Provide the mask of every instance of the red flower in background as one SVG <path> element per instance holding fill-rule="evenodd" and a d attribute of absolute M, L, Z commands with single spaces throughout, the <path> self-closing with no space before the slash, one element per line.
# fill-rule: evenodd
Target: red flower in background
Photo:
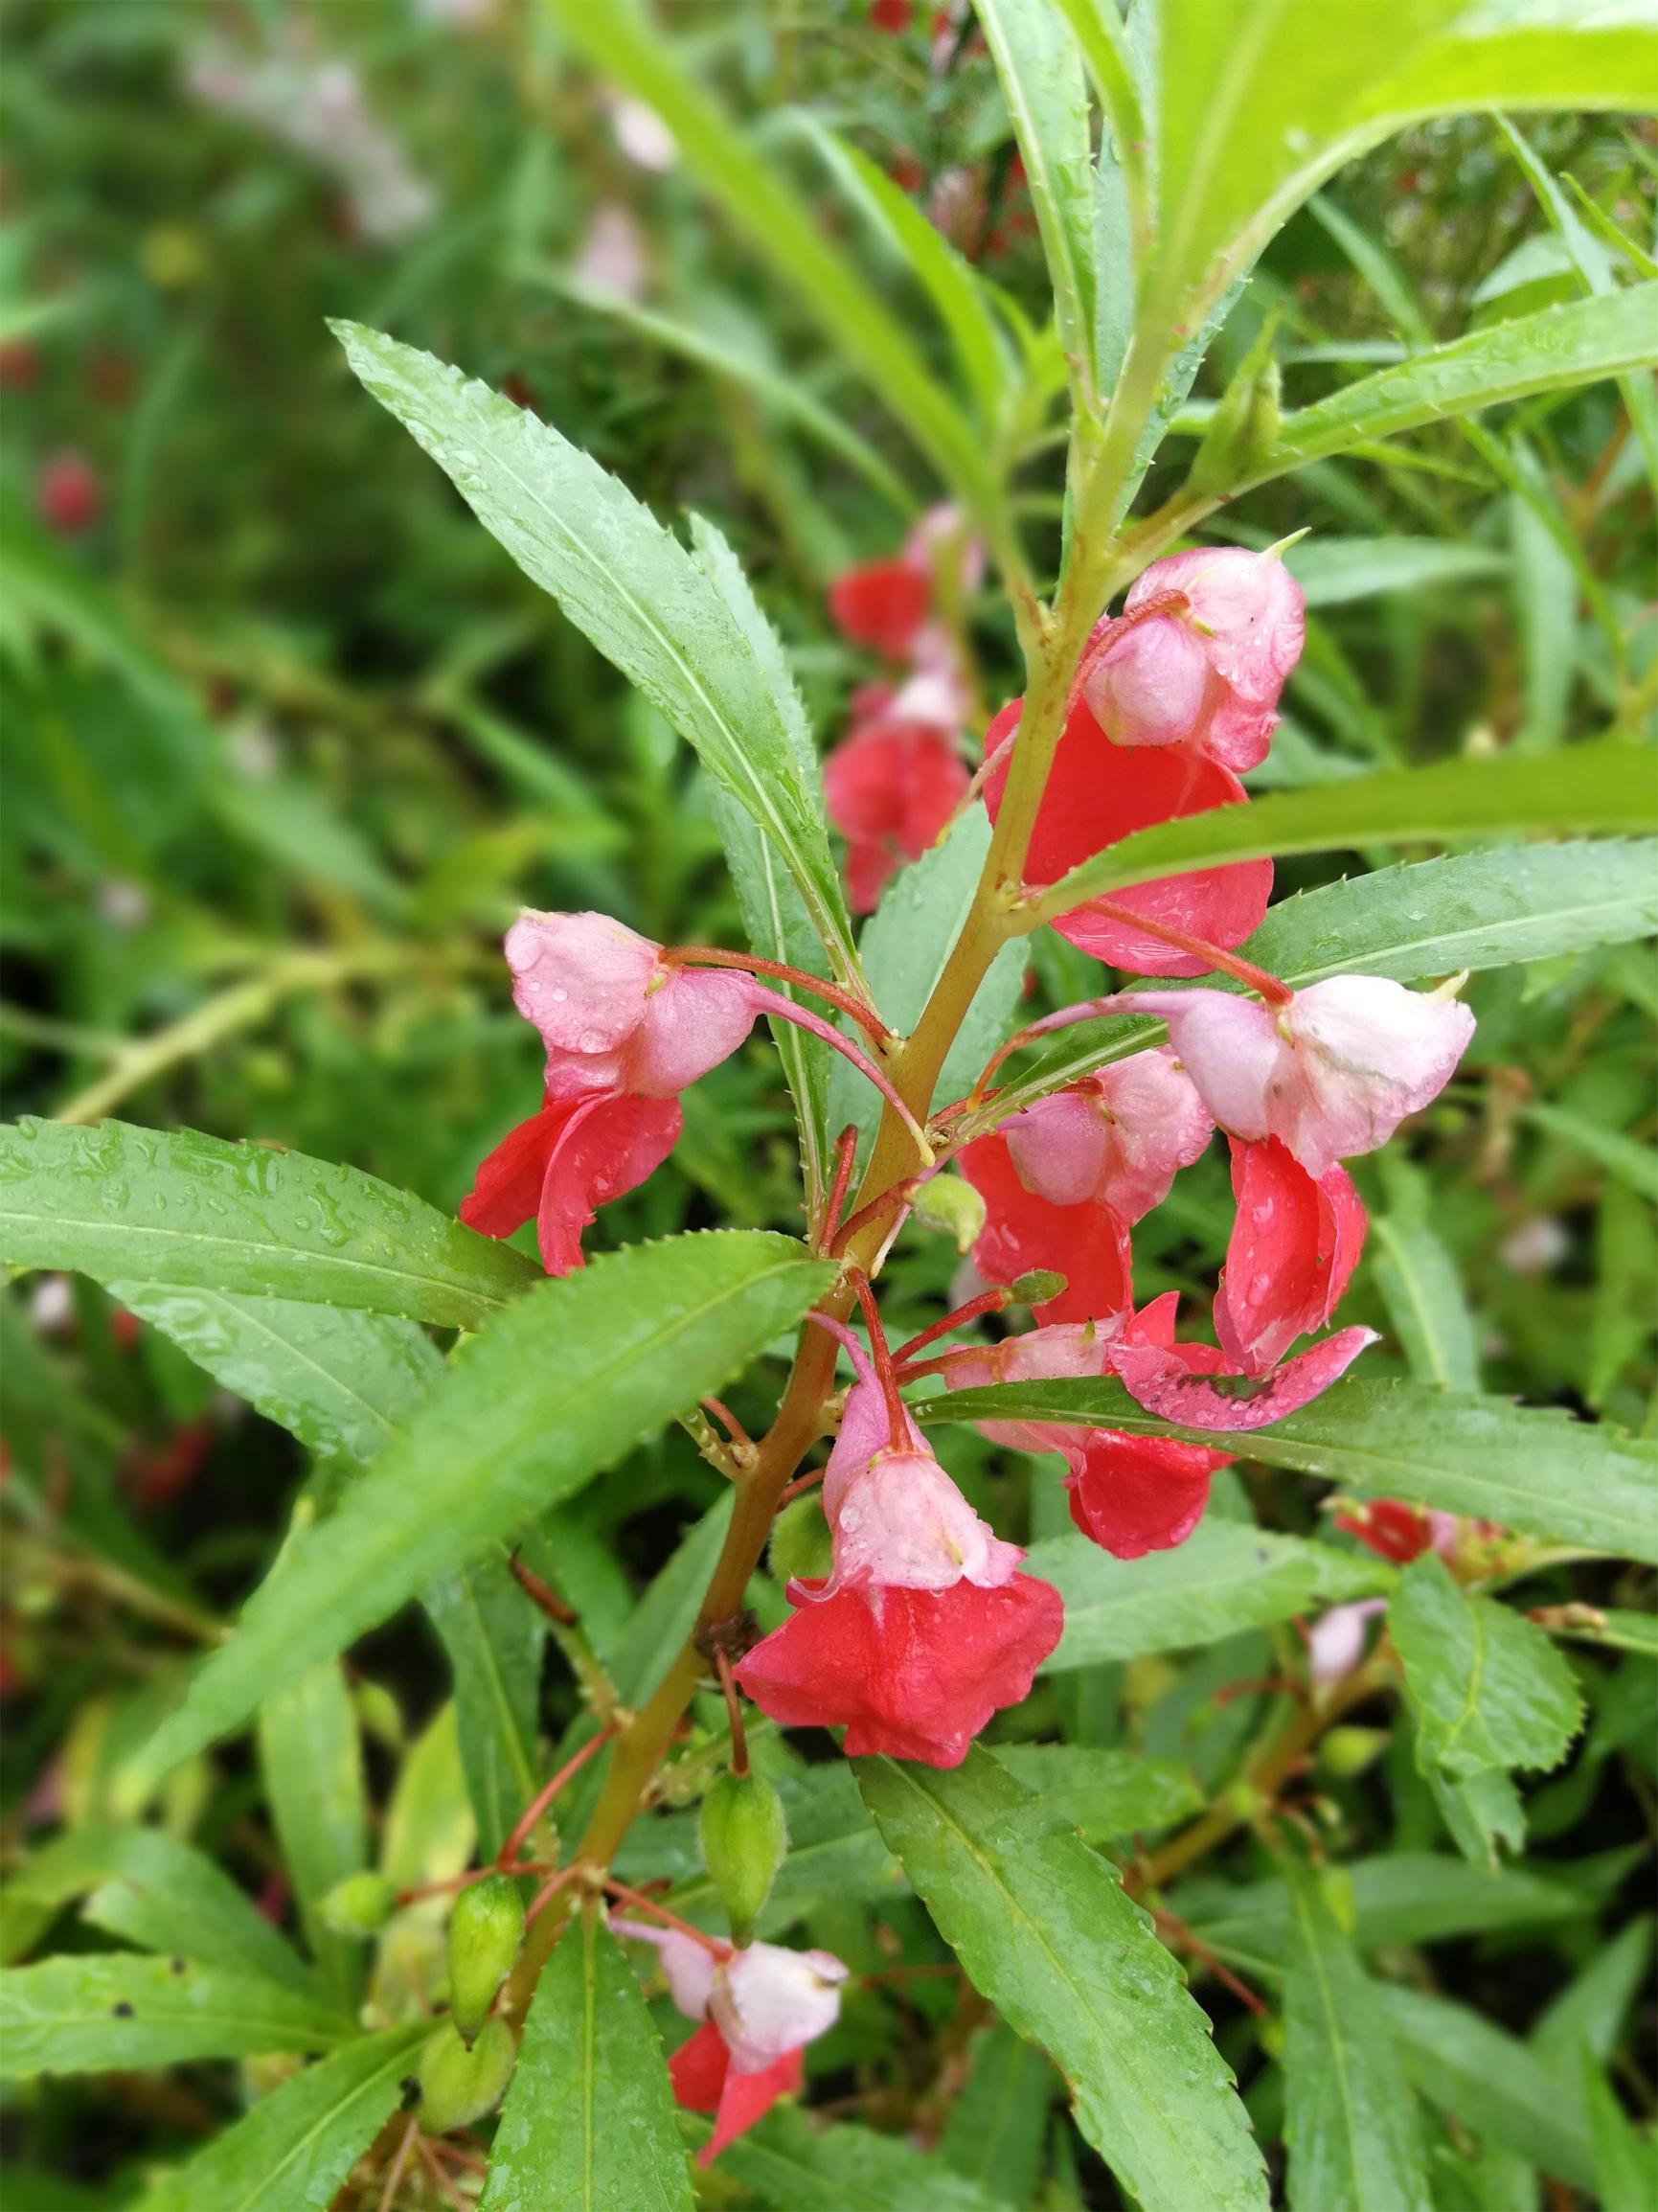
<path fill-rule="evenodd" d="M 1233 772 L 1191 743 L 1129 749 L 1112 745 L 1085 699 L 1079 697 L 1071 706 L 1040 805 L 1026 864 L 1027 880 L 1045 885 L 1128 833 L 1163 821 L 1243 801 L 1246 796 Z M 1113 895 L 1113 903 L 1230 950 L 1251 934 L 1264 915 L 1273 880 L 1272 862 L 1261 859 L 1137 884 Z M 1056 930 L 1081 949 L 1121 969 L 1147 975 L 1184 976 L 1205 973 L 1207 965 L 1086 902 L 1055 920 Z M 987 759 L 1017 730 L 1022 702 L 1015 700 L 998 714 L 986 736 Z M 985 796 L 992 820 L 998 815 L 1011 763 L 1006 757 L 986 774 Z"/>
<path fill-rule="evenodd" d="M 887 881 L 902 862 L 919 858 L 946 828 L 968 790 L 969 774 L 949 730 L 894 713 L 862 722 L 825 759 L 824 773 L 828 819 L 849 841 L 846 874 L 849 901 L 854 912 L 873 911 Z"/>
<path fill-rule="evenodd" d="M 850 642 L 871 649 L 891 661 L 902 660 L 915 645 L 930 611 L 934 582 L 930 562 L 908 550 L 900 556 L 858 564 L 845 571 L 829 584 L 829 610 L 837 627 Z"/>
<path fill-rule="evenodd" d="M 103 495 L 101 476 L 82 453 L 65 449 L 49 457 L 39 467 L 35 482 L 36 506 L 43 521 L 57 534 L 67 536 L 82 534 L 96 526 L 102 513 Z"/>

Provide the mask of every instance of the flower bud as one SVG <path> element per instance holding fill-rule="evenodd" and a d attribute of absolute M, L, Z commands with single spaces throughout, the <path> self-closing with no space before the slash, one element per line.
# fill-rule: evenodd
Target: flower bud
<path fill-rule="evenodd" d="M 319 1918 L 330 1931 L 343 1936 L 367 1938 L 384 1927 L 396 1909 L 397 1890 L 383 1876 L 367 1871 L 345 1878 L 325 1895 L 318 1908 Z"/>
<path fill-rule="evenodd" d="M 940 1174 L 922 1183 L 912 1198 L 912 1211 L 919 1221 L 951 1236 L 960 1254 L 966 1254 L 986 1225 L 987 1208 L 983 1196 L 959 1174 Z"/>
<path fill-rule="evenodd" d="M 515 1962 L 525 1931 L 525 1909 L 517 1881 L 511 1875 L 491 1874 L 460 1891 L 447 1928 L 451 2015 L 462 2037 L 470 2047 L 500 1987 Z"/>
<path fill-rule="evenodd" d="M 776 1518 L 771 1533 L 768 1558 L 772 1575 L 786 1586 L 791 1581 L 822 1579 L 832 1571 L 832 1539 L 819 1497 L 814 1494 L 795 1498 Z"/>
<path fill-rule="evenodd" d="M 1346 1779 L 1355 1776 L 1371 1767 L 1386 1748 L 1390 1739 L 1387 1730 L 1355 1725 L 1341 1725 L 1327 1731 L 1319 1747 L 1319 1764 L 1333 1776 Z"/>
<path fill-rule="evenodd" d="M 422 2130 L 434 2137 L 469 2125 L 488 2112 L 499 2101 L 513 2072 L 517 2048 L 507 2023 L 498 2018 L 488 2020 L 473 2045 L 468 2049 L 452 2023 L 445 2023 L 422 2047 L 417 2074 L 420 2089 L 420 2117 Z"/>
<path fill-rule="evenodd" d="M 781 1800 L 771 1784 L 756 1773 L 718 1775 L 704 1798 L 699 1819 L 699 1840 L 704 1862 L 720 1895 L 733 1937 L 739 1943 L 747 1942 L 787 1849 L 786 1824 Z"/>
<path fill-rule="evenodd" d="M 1011 1287 L 1014 1297 L 1022 1303 L 1033 1307 L 1046 1304 L 1060 1296 L 1067 1288 L 1067 1277 L 1049 1269 L 1032 1269 L 1016 1277 Z"/>

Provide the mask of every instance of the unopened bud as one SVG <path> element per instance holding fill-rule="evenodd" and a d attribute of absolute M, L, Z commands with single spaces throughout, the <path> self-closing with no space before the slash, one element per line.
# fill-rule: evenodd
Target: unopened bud
<path fill-rule="evenodd" d="M 1022 1303 L 1033 1307 L 1047 1302 L 1062 1294 L 1068 1286 L 1068 1278 L 1054 1270 L 1034 1269 L 1018 1276 L 1011 1287 L 1014 1297 Z"/>
<path fill-rule="evenodd" d="M 463 2039 L 470 2045 L 487 2017 L 495 1995 L 516 1961 L 525 1929 L 525 1909 L 516 1879 L 494 1873 L 460 1891 L 447 1928 L 451 2016 Z"/>
<path fill-rule="evenodd" d="M 781 1799 L 771 1784 L 753 1772 L 741 1775 L 720 1773 L 705 1796 L 699 1819 L 699 1839 L 704 1862 L 724 1904 L 732 1935 L 740 1944 L 748 1940 L 787 1848 L 786 1825 Z"/>
<path fill-rule="evenodd" d="M 951 1236 L 960 1254 L 966 1254 L 983 1231 L 987 1217 L 986 1201 L 979 1192 L 960 1175 L 943 1174 L 928 1178 L 917 1189 L 912 1201 L 912 1212 L 922 1224 Z"/>
<path fill-rule="evenodd" d="M 469 2049 L 451 2023 L 445 2023 L 422 2047 L 417 2075 L 420 2090 L 419 2114 L 422 2132 L 434 2137 L 471 2124 L 488 2112 L 499 2101 L 513 2072 L 517 2047 L 506 2021 L 491 2018 Z"/>
<path fill-rule="evenodd" d="M 1331 1775 L 1344 1779 L 1358 1775 L 1375 1762 L 1390 1741 L 1388 1731 L 1371 1727 L 1343 1725 L 1328 1730 L 1319 1747 L 1319 1763 Z"/>
<path fill-rule="evenodd" d="M 344 1879 L 325 1895 L 317 1908 L 322 1924 L 334 1933 L 350 1937 L 369 1937 L 385 1926 L 396 1908 L 397 1891 L 392 1883 L 377 1873 L 362 1872 Z"/>
<path fill-rule="evenodd" d="M 814 1580 L 829 1576 L 832 1569 L 832 1540 L 819 1496 L 814 1493 L 794 1499 L 775 1519 L 770 1537 L 768 1559 L 772 1576 L 784 1585 L 793 1580 Z"/>

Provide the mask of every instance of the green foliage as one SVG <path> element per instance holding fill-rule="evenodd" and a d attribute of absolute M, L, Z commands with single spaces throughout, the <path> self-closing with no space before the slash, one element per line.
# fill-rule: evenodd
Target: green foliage
<path fill-rule="evenodd" d="M 350 2040 L 355 2031 L 350 2021 L 322 2002 L 254 1973 L 189 1959 L 112 1952 L 56 1958 L 0 1973 L 0 2026 L 4 2029 L 1 2064 L 8 2079 L 26 2080 L 38 2074 L 163 2066 L 198 2059 L 329 2050 Z"/>
<path fill-rule="evenodd" d="M 1568 1665 L 1542 1632 L 1507 1606 L 1462 1589 L 1431 1551 L 1403 1571 L 1389 1605 L 1389 1623 L 1418 1723 L 1421 1757 L 1463 1777 L 1492 1767 L 1550 1767 L 1557 1764 L 1581 1723 L 1582 1702 Z"/>

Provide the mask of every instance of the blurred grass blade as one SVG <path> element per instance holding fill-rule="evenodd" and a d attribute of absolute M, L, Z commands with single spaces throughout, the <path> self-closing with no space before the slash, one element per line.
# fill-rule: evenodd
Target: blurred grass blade
<path fill-rule="evenodd" d="M 360 2157 L 397 2109 L 415 2053 L 431 2030 L 423 2018 L 360 2038 L 282 2084 L 139 2201 L 137 2212 L 310 2212 L 330 2205 Z"/>
<path fill-rule="evenodd" d="M 883 1835 L 974 1985 L 1014 2030 L 1048 2050 L 1071 2088 L 1077 2124 L 1145 2212 L 1264 2212 L 1268 2188 L 1259 2151 L 1205 2018 L 1144 1913 L 1124 1896 L 1118 1873 L 975 1745 L 963 1767 L 947 1771 L 876 1757 L 855 1762 L 860 1787 Z"/>
<path fill-rule="evenodd" d="M 531 2207 L 591 2207 L 593 2212 L 691 2212 L 693 2198 L 677 2133 L 674 2104 L 659 2038 L 630 1964 L 595 1907 L 566 1925 L 537 1985 L 525 2024 L 518 2061 L 496 2131 L 479 2212 L 531 2212 Z"/>
<path fill-rule="evenodd" d="M 1411 1989 L 1385 1985 L 1378 1993 L 1405 2071 L 1430 2107 L 1455 2114 L 1484 2139 L 1506 2145 L 1563 2180 L 1586 2190 L 1593 2186 L 1593 2167 L 1579 2087 L 1559 2083 L 1521 2042 L 1461 2004 Z"/>
<path fill-rule="evenodd" d="M 148 1745 L 143 1763 L 159 1772 L 241 1722 L 273 1691 L 345 1647 L 479 1547 L 505 1537 L 573 1492 L 708 1391 L 719 1389 L 823 1291 L 834 1272 L 791 1240 L 764 1233 L 720 1232 L 686 1236 L 600 1258 L 571 1278 L 540 1283 L 458 1357 L 397 1437 L 350 1489 L 334 1514 L 309 1530 L 249 1603 L 233 1639 L 199 1669 L 184 1702 Z"/>
<path fill-rule="evenodd" d="M 841 886 L 829 854 L 816 763 L 801 741 L 800 711 L 778 652 L 756 650 L 757 612 L 746 626 L 733 617 L 726 592 L 623 485 L 552 428 L 478 380 L 361 325 L 333 325 L 356 376 L 446 473 L 491 535 L 693 747 L 777 845 L 838 975 L 852 981 L 856 968 Z"/>
<path fill-rule="evenodd" d="M 681 157 L 784 285 L 823 326 L 830 341 L 856 368 L 943 478 L 984 522 L 994 522 L 999 502 L 978 440 L 965 416 L 951 404 L 930 364 L 907 343 L 899 320 L 827 237 L 788 182 L 685 72 L 668 34 L 632 0 L 594 8 L 588 0 L 545 0 L 551 13 L 572 43 L 596 68 L 655 111 L 672 134 Z"/>
<path fill-rule="evenodd" d="M 1391 2212 L 1432 2212 L 1425 2155 L 1415 2108 L 1373 1986 L 1330 1908 L 1318 1876 L 1296 1856 L 1285 1854 L 1290 1933 L 1285 1963 L 1284 2012 L 1285 2135 L 1290 2147 L 1287 2200 L 1291 2212 L 1369 2212 L 1382 2204 Z"/>
<path fill-rule="evenodd" d="M 1473 1398 L 1400 1381 L 1373 1381 L 1349 1376 L 1302 1412 L 1247 1434 L 1247 1456 L 1353 1490 L 1493 1521 L 1526 1534 L 1658 1564 L 1658 1446 L 1611 1426 L 1579 1422 L 1560 1410 L 1522 1408 L 1497 1397 Z M 1114 1380 L 1000 1385 L 913 1402 L 911 1411 L 926 1427 L 947 1421 L 1069 1422 L 1142 1435 L 1171 1434 L 1215 1447 L 1216 1432 L 1173 1428 L 1146 1413 Z M 1202 1530 L 1168 1560 L 1179 1561 L 1198 1542 Z M 1139 1569 L 1172 1572 L 1160 1558 Z"/>
<path fill-rule="evenodd" d="M 482 1237 L 412 1195 L 350 1167 L 187 1130 L 163 1132 L 112 1121 L 88 1129 L 29 1119 L 0 1130 L 0 1254 L 13 1264 L 75 1270 L 102 1282 L 137 1282 L 339 1305 L 473 1330 L 538 1278 L 534 1263 L 500 1242 Z"/>
<path fill-rule="evenodd" d="M 1658 816 L 1658 756 L 1646 747 L 1601 740 L 1545 757 L 1452 760 L 1298 791 L 1279 793 L 1164 823 L 1123 839 L 1075 869 L 1041 894 L 1035 910 L 1042 920 L 1134 884 L 1243 859 L 1429 839 L 1445 840 L 1502 832 L 1643 830 Z"/>
<path fill-rule="evenodd" d="M 1083 405 L 1094 406 L 1101 397 L 1095 353 L 1097 291 L 1095 191 L 1089 104 L 1079 51 L 1067 22 L 1053 0 L 977 0 L 975 12 L 993 58 L 1013 125 L 1053 288 L 1055 325 Z"/>

